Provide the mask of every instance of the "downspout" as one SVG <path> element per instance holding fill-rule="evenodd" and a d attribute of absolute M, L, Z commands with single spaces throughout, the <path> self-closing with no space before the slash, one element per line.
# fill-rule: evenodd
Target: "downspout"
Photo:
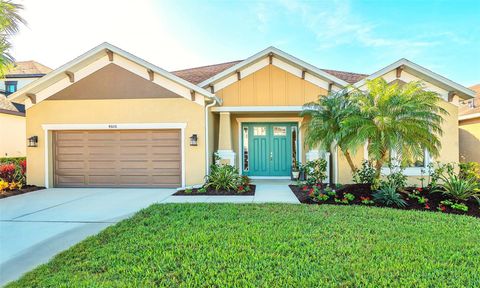
<path fill-rule="evenodd" d="M 209 167 L 210 169 L 209 160 L 209 123 L 208 116 L 209 108 L 213 107 L 214 106 L 218 103 L 216 98 L 215 97 L 212 103 L 205 106 L 205 138 L 206 136 L 205 143 L 205 156 L 206 164 L 205 162 L 206 168 L 205 166 L 206 170 L 205 169 L 207 176 L 209 173 Z"/>

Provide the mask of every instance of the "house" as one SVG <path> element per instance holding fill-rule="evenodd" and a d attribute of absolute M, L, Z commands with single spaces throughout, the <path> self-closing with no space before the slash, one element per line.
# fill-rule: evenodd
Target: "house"
<path fill-rule="evenodd" d="M 242 173 L 254 177 L 290 177 L 292 160 L 303 161 L 324 157 L 330 161 L 329 173 L 335 182 L 342 183 L 352 181 L 348 166 L 340 151 L 321 151 L 317 148 L 304 146 L 304 118 L 300 116 L 302 105 L 332 91 L 337 91 L 351 85 L 362 87 L 367 79 L 383 77 L 389 82 L 421 80 L 425 82 L 425 88 L 437 92 L 442 99 L 441 105 L 451 114 L 445 120 L 440 162 L 458 161 L 458 101 L 472 97 L 475 92 L 405 59 L 400 60 L 372 74 L 360 74 L 320 69 L 272 46 L 244 60 L 172 72 L 168 72 L 110 44 L 103 43 L 46 75 L 38 81 L 27 85 L 12 95 L 13 101 L 26 104 L 27 136 L 32 140 L 27 150 L 29 170 L 28 183 L 50 187 L 169 187 L 188 186 L 202 183 L 216 152 L 221 162 L 237 166 Z M 432 160 L 426 155 L 417 165 L 406 170 L 409 176 L 418 176 L 422 167 Z M 362 147 L 356 155 L 355 161 L 359 163 L 365 158 Z"/>
<path fill-rule="evenodd" d="M 12 103 L 9 99 L 9 95 L 15 92 L 27 84 L 43 76 L 53 70 L 41 64 L 34 61 L 22 61 L 15 63 L 13 67 L 4 78 L 0 80 L 0 130 L 4 136 L 0 138 L 0 157 L 17 157 L 26 155 L 26 141 L 25 137 L 26 133 L 25 110 L 23 104 Z"/>
<path fill-rule="evenodd" d="M 472 99 L 463 102 L 459 109 L 459 115 L 460 159 L 462 161 L 468 162 L 473 161 L 480 163 L 480 84 L 470 87 L 470 89 L 476 92 L 476 97 Z"/>

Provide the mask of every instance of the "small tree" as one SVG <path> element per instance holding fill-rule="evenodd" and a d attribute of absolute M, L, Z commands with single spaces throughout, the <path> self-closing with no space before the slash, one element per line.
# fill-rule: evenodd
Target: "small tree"
<path fill-rule="evenodd" d="M 306 144 L 312 147 L 319 146 L 326 151 L 330 151 L 333 146 L 338 146 L 345 156 L 352 172 L 356 172 L 357 168 L 352 159 L 351 152 L 359 146 L 355 141 L 356 139 L 349 140 L 344 137 L 349 134 L 348 127 L 343 127 L 342 122 L 351 115 L 357 113 L 357 107 L 349 99 L 345 90 L 340 92 L 333 92 L 326 96 L 320 96 L 317 101 L 308 103 L 303 106 L 302 116 L 309 116 L 310 118 L 306 125 L 306 135 L 305 140 Z"/>
<path fill-rule="evenodd" d="M 443 120 L 442 114 L 447 116 L 448 112 L 439 106 L 440 97 L 435 92 L 425 91 L 420 82 L 411 82 L 400 86 L 396 84 L 388 84 L 382 77 L 367 81 L 367 91 L 356 90 L 352 91 L 350 98 L 358 109 L 354 109 L 341 123 L 341 127 L 349 135 L 345 135 L 345 143 L 367 143 L 369 157 L 373 160 L 376 171 L 376 178 L 379 179 L 382 166 L 389 161 L 388 157 L 390 151 L 395 151 L 405 159 L 411 159 L 423 156 L 425 149 L 433 156 L 438 156 L 441 145 L 439 137 L 443 134 L 441 127 Z"/>
<path fill-rule="evenodd" d="M 6 73 L 10 69 L 14 59 L 9 53 L 11 46 L 9 39 L 12 35 L 16 34 L 19 30 L 20 24 L 24 24 L 27 22 L 19 15 L 19 11 L 23 10 L 23 5 L 14 3 L 9 0 L 0 0 L 0 78 L 3 78 Z"/>

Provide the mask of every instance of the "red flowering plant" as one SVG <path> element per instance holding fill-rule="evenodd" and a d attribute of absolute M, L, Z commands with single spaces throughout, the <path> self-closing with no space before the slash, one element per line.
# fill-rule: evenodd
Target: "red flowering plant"
<path fill-rule="evenodd" d="M 7 182 L 14 182 L 15 178 L 16 170 L 16 165 L 12 163 L 8 163 L 10 164 L 4 164 L 0 165 L 0 179 L 1 179 Z"/>
<path fill-rule="evenodd" d="M 430 210 L 430 206 L 427 202 L 427 205 L 426 203 L 424 208 L 428 210 Z"/>
<path fill-rule="evenodd" d="M 366 196 L 367 197 L 361 196 L 360 195 L 361 202 L 362 204 L 369 205 L 374 204 L 374 201 L 370 198 L 372 197 Z"/>
<path fill-rule="evenodd" d="M 445 205 L 441 204 L 439 204 L 437 208 L 437 210 L 438 210 L 442 212 L 446 212 L 447 209 Z"/>

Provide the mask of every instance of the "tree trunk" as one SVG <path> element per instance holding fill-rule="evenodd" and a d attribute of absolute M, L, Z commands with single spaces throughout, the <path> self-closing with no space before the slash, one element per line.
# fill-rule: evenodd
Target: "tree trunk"
<path fill-rule="evenodd" d="M 376 170 L 375 174 L 375 178 L 379 180 L 381 175 L 381 169 L 385 161 L 386 151 L 382 151 L 380 159 L 377 160 L 375 164 L 375 168 Z"/>
<path fill-rule="evenodd" d="M 348 150 L 343 151 L 342 149 L 342 151 L 351 169 L 352 173 L 356 172 L 358 170 L 354 163 L 353 162 L 351 155 Z"/>

